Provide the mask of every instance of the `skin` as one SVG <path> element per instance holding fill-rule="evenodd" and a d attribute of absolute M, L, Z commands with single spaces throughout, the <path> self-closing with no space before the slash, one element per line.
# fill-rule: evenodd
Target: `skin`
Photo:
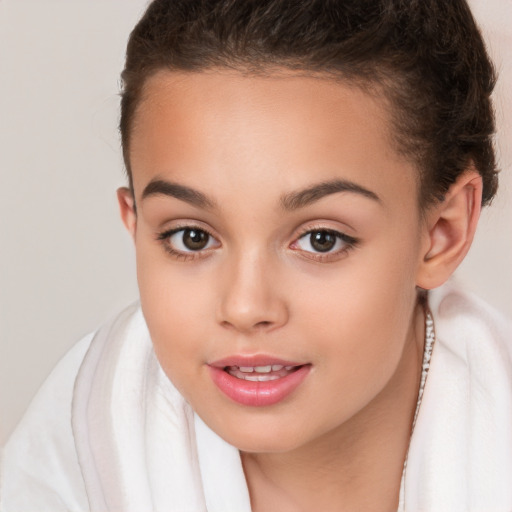
<path fill-rule="evenodd" d="M 202 419 L 223 438 L 240 449 L 254 511 L 345 510 L 396 510 L 403 464 L 407 451 L 418 390 L 424 339 L 424 313 L 417 300 L 417 287 L 432 288 L 445 282 L 468 250 L 478 216 L 481 179 L 470 170 L 450 190 L 445 201 L 422 216 L 418 205 L 418 171 L 392 145 L 391 126 L 383 100 L 332 80 L 283 73 L 257 77 L 219 70 L 187 74 L 161 72 L 149 79 L 135 117 L 129 152 L 135 197 L 125 188 L 118 192 L 122 217 L 135 242 L 141 303 L 158 358 L 165 372 Z M 312 365 L 302 385 L 280 403 L 265 407 L 243 406 L 229 399 L 213 384 L 207 364 L 235 354 L 264 354 Z M 378 199 L 353 191 L 332 192 L 296 209 L 283 208 L 283 197 L 325 182 L 347 181 L 374 194 Z M 310 230 L 340 232 L 358 241 L 352 246 L 341 239 L 329 253 L 318 253 L 304 234 Z M 147 185 L 157 180 L 187 187 L 207 197 L 207 205 L 156 191 L 143 197 Z M 162 233 L 189 226 L 211 233 L 206 249 L 193 252 L 182 245 L 184 233 L 163 237 Z"/>

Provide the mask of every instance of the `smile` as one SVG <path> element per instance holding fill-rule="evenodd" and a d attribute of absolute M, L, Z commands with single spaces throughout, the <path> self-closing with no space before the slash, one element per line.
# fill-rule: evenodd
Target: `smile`
<path fill-rule="evenodd" d="M 230 374 L 230 375 L 239 379 L 256 382 L 263 382 L 280 379 L 287 376 L 292 372 L 297 370 L 301 366 L 288 366 L 278 365 L 257 366 L 252 367 L 250 366 L 229 366 L 223 369 Z"/>
<path fill-rule="evenodd" d="M 220 361 L 208 365 L 212 380 L 222 393 L 238 404 L 254 407 L 270 406 L 279 403 L 293 393 L 306 378 L 311 368 L 311 364 L 295 364 L 290 362 L 272 361 L 263 361 L 259 360 L 251 365 L 249 361 L 234 361 L 233 359 Z"/>

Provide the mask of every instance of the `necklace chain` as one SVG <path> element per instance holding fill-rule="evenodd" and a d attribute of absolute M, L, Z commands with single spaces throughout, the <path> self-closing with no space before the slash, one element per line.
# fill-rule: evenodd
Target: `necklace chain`
<path fill-rule="evenodd" d="M 435 334 L 433 318 L 430 310 L 426 306 L 425 313 L 425 342 L 422 365 L 422 370 L 417 402 L 412 427 L 412 431 L 414 430 L 422 399 L 430 365 L 434 342 L 435 342 Z"/>
<path fill-rule="evenodd" d="M 427 304 L 425 307 L 425 337 L 421 376 L 417 402 L 411 430 L 411 438 L 415 427 L 423 396 L 429 369 L 433 348 L 435 341 L 435 332 L 433 316 Z M 409 447 L 404 462 L 401 481 L 400 496 L 400 503 L 399 510 L 404 510 L 404 499 L 406 467 L 407 467 Z"/>

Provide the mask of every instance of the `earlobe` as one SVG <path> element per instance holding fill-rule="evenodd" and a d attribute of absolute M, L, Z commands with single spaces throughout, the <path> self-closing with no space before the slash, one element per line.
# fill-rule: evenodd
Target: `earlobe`
<path fill-rule="evenodd" d="M 125 187 L 122 187 L 117 190 L 117 195 L 120 211 L 121 218 L 126 228 L 132 237 L 135 238 L 137 218 L 135 208 L 135 204 L 134 200 L 133 195 L 129 188 Z"/>
<path fill-rule="evenodd" d="M 433 289 L 444 283 L 450 277 L 466 255 L 472 243 L 481 209 L 482 185 L 482 178 L 475 170 L 464 172 L 450 187 L 443 202 L 431 208 L 427 216 L 427 225 L 423 256 L 417 275 L 417 286 L 424 289 Z"/>

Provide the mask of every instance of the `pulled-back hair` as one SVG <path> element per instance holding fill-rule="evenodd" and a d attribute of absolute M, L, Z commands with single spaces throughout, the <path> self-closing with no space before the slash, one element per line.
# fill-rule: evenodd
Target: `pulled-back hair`
<path fill-rule="evenodd" d="M 386 99 L 394 126 L 394 140 L 397 150 L 414 162 L 421 174 L 421 206 L 443 199 L 448 188 L 463 171 L 473 166 L 483 178 L 483 205 L 491 200 L 497 190 L 497 174 L 493 144 L 494 116 L 490 97 L 495 81 L 495 75 L 481 36 L 465 0 L 154 0 L 132 32 L 128 43 L 125 69 L 122 74 L 121 129 L 124 159 L 130 182 L 133 188 L 129 157 L 130 135 L 144 86 L 149 77 L 162 70 L 195 72 L 216 68 L 232 68 L 246 73 L 265 74 L 283 68 L 317 74 L 346 81 L 373 93 L 380 93 Z"/>

